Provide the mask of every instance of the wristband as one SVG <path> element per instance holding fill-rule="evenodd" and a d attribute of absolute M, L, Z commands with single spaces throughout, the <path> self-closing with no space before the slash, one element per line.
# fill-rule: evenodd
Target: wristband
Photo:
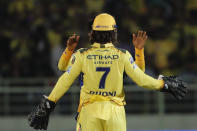
<path fill-rule="evenodd" d="M 63 57 L 67 60 L 69 60 L 73 53 L 73 51 L 70 51 L 67 47 L 63 53 Z"/>
<path fill-rule="evenodd" d="M 139 61 L 144 61 L 144 47 L 143 49 L 139 49 L 135 48 L 135 59 Z"/>

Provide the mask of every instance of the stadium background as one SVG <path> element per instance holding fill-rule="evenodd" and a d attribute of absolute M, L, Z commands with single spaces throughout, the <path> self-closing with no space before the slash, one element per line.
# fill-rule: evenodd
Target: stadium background
<path fill-rule="evenodd" d="M 128 130 L 152 130 L 169 129 L 173 130 L 178 129 L 197 129 L 197 53 L 197 0 L 71 0 L 0 0 L 0 40 L 1 44 L 0 49 L 0 131 L 33 131 L 28 126 L 27 119 L 27 115 L 40 100 L 43 94 L 48 94 L 51 90 L 57 79 L 63 73 L 57 70 L 57 64 L 58 60 L 65 48 L 65 43 L 68 37 L 75 32 L 81 36 L 79 44 L 77 48 L 86 47 L 89 45 L 88 38 L 88 33 L 91 27 L 90 24 L 95 15 L 102 12 L 106 12 L 112 14 L 116 19 L 118 27 L 118 33 L 119 43 L 117 46 L 128 50 L 133 53 L 132 40 L 131 33 L 135 33 L 139 30 L 146 30 L 149 37 L 145 49 L 146 73 L 152 76 L 156 77 L 160 74 L 167 75 L 173 74 L 179 76 L 190 84 L 190 92 L 181 102 L 177 102 L 174 98 L 168 95 L 143 89 L 136 86 L 128 77 L 124 77 L 124 81 L 126 93 L 126 100 L 127 124 Z M 75 127 L 75 123 L 74 116 L 76 112 L 79 96 L 79 82 L 76 80 L 70 90 L 61 100 L 52 116 L 49 126 L 49 131 L 74 131 Z"/>

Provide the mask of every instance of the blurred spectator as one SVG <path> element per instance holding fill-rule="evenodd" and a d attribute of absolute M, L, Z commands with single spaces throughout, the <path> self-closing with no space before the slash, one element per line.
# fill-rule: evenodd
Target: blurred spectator
<path fill-rule="evenodd" d="M 184 70 L 185 70 L 189 73 L 197 73 L 197 60 L 196 62 L 197 58 L 197 37 L 196 37 L 193 35 L 189 35 L 187 39 L 187 45 L 186 43 L 185 48 L 182 52 L 182 56 L 184 60 L 185 66 Z"/>
<path fill-rule="evenodd" d="M 89 46 L 88 37 L 88 31 L 90 30 L 91 26 L 89 19 L 99 13 L 104 12 L 112 14 L 116 19 L 118 28 L 119 47 L 125 48 L 133 53 L 134 49 L 131 43 L 132 38 L 131 35 L 139 30 L 146 30 L 149 36 L 149 40 L 146 46 L 145 52 L 146 54 L 146 67 L 151 69 L 155 74 L 161 73 L 166 74 L 174 74 L 183 73 L 185 69 L 189 69 L 193 72 L 197 72 L 196 54 L 197 54 L 196 44 L 197 32 L 196 16 L 197 8 L 197 4 L 196 0 L 180 0 L 178 3 L 172 0 L 105 0 L 98 0 L 94 1 L 90 0 L 80 1 L 81 0 L 65 1 L 61 0 L 57 1 L 49 0 L 45 1 L 33 0 L 4 0 L 0 2 L 0 17 L 1 21 L 0 28 L 0 39 L 3 44 L 0 49 L 0 66 L 0 77 L 45 77 L 58 75 L 57 63 L 59 58 L 65 47 L 65 43 L 68 36 L 75 32 L 81 36 L 78 48 Z"/>

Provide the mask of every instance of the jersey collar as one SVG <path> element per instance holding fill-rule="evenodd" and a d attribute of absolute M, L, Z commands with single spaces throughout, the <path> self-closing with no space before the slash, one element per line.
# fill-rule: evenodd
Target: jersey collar
<path fill-rule="evenodd" d="M 94 42 L 96 43 L 94 43 L 91 45 L 92 47 L 103 48 L 115 46 L 111 43 L 101 44 Z"/>

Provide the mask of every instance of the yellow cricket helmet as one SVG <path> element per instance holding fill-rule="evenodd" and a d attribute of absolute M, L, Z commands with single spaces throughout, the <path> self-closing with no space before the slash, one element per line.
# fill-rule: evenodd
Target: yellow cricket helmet
<path fill-rule="evenodd" d="M 97 15 L 95 19 L 94 20 L 92 27 L 92 30 L 101 31 L 109 31 L 117 29 L 117 27 L 114 17 L 106 13 L 102 13 L 102 14 Z"/>

